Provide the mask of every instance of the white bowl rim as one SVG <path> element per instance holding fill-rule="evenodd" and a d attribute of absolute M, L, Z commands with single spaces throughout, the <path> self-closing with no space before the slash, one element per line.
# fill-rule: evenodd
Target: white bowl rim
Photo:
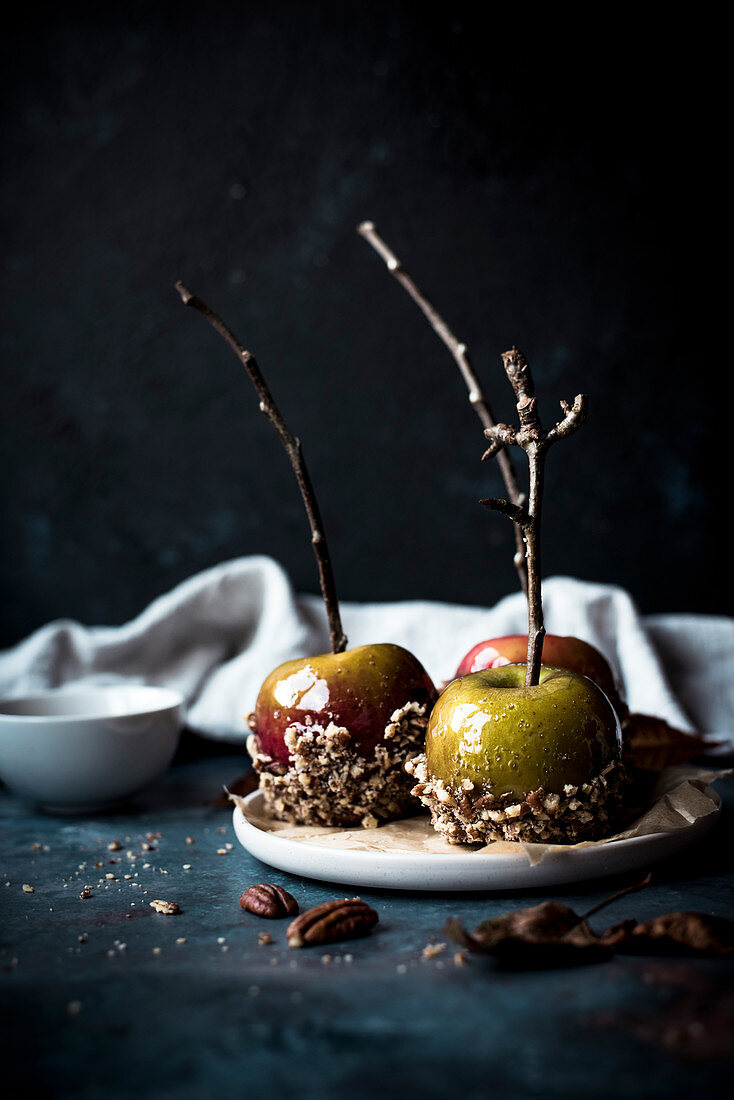
<path fill-rule="evenodd" d="M 73 684 L 28 695 L 0 699 L 0 725 L 19 722 L 26 724 L 53 724 L 89 722 L 138 717 L 174 709 L 184 705 L 184 697 L 180 692 L 164 686 L 119 682 L 114 684 L 100 685 Z M 87 708 L 72 712 L 44 714 L 24 714 L 4 709 L 11 706 L 28 705 L 59 699 L 71 700 L 84 698 L 100 702 L 111 692 L 129 691 L 148 696 L 149 702 L 140 701 L 140 705 L 117 709 L 112 713 Z"/>

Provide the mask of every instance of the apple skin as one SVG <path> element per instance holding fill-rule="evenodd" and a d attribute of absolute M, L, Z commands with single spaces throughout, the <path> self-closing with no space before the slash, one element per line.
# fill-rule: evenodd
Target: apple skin
<path fill-rule="evenodd" d="M 432 704 L 437 694 L 435 686 L 418 659 L 402 647 L 387 642 L 356 647 L 337 654 L 331 653 L 288 661 L 271 672 L 260 689 L 254 712 L 254 729 L 260 740 L 260 750 L 276 761 L 287 765 L 290 756 L 283 737 L 290 726 L 305 728 L 309 725 L 326 729 L 331 722 L 349 730 L 355 748 L 368 760 L 380 741 L 394 711 L 411 702 Z"/>
<path fill-rule="evenodd" d="M 577 672 L 594 681 L 615 705 L 618 695 L 613 674 L 608 662 L 595 647 L 576 637 L 547 634 L 544 639 L 542 658 L 544 664 Z M 457 668 L 456 678 L 488 668 L 493 668 L 512 663 L 522 663 L 526 662 L 528 638 L 527 634 L 517 634 L 491 639 L 478 643 L 464 657 Z"/>
<path fill-rule="evenodd" d="M 606 696 L 591 679 L 566 669 L 542 665 L 538 686 L 524 687 L 526 665 L 512 664 L 478 671 L 451 682 L 442 692 L 432 711 L 425 738 L 428 773 L 456 791 L 465 778 L 482 791 L 521 798 L 538 789 L 561 793 L 565 784 L 581 785 L 600 773 L 609 762 L 621 756 L 621 734 L 618 719 Z"/>

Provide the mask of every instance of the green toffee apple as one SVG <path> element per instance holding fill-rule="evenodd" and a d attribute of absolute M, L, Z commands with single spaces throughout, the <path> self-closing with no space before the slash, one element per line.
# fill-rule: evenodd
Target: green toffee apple
<path fill-rule="evenodd" d="M 426 752 L 408 765 L 417 782 L 414 792 L 431 809 L 434 826 L 452 843 L 516 840 L 555 842 L 593 838 L 603 832 L 618 808 L 622 790 L 621 733 L 618 718 L 604 692 L 587 677 L 566 669 L 541 665 L 537 685 L 525 685 L 526 665 L 510 664 L 475 672 L 449 683 L 435 704 L 426 731 Z"/>
<path fill-rule="evenodd" d="M 491 444 L 482 457 L 500 456 L 509 445 L 519 445 L 527 455 L 529 470 L 528 492 L 509 499 L 491 498 L 480 503 L 509 517 L 521 534 L 527 574 L 528 634 L 475 646 L 460 665 L 459 672 L 468 672 L 449 684 L 436 702 L 427 728 L 425 753 L 408 762 L 407 768 L 417 781 L 412 791 L 429 807 L 435 828 L 451 843 L 484 843 L 502 840 L 557 843 L 603 836 L 621 804 L 624 780 L 619 719 L 604 689 L 574 666 L 590 671 L 612 691 L 613 680 L 595 652 L 576 639 L 545 639 L 541 590 L 541 523 L 545 460 L 550 446 L 574 433 L 585 421 L 588 405 L 585 395 L 577 395 L 572 405 L 562 400 L 562 418 L 547 432 L 541 424 L 531 372 L 523 354 L 514 347 L 502 356 L 507 376 L 515 392 L 518 425 L 493 424 L 484 431 Z M 558 661 L 575 667 L 554 667 L 552 652 Z"/>
<path fill-rule="evenodd" d="M 475 672 L 449 684 L 435 705 L 426 732 L 426 756 L 430 773 L 443 780 L 448 789 L 459 789 L 463 780 L 471 780 L 474 789 L 520 800 L 534 790 L 561 791 L 565 784 L 581 785 L 596 776 L 621 750 L 619 723 L 604 693 L 588 678 L 566 669 L 541 666 L 538 685 L 525 686 L 525 664 L 511 664 Z"/>

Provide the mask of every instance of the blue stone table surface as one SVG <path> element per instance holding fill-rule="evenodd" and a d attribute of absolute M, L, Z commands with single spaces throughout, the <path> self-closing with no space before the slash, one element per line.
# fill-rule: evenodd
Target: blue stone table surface
<path fill-rule="evenodd" d="M 734 960 L 618 956 L 609 961 L 572 969 L 508 972 L 475 955 L 460 966 L 451 947 L 425 958 L 426 944 L 444 942 L 443 922 L 455 915 L 471 928 L 485 918 L 556 896 L 581 912 L 634 879 L 614 879 L 538 893 L 437 895 L 361 889 L 360 893 L 379 913 L 379 925 L 370 937 L 318 948 L 289 949 L 284 938 L 288 921 L 265 921 L 239 908 L 242 889 L 257 882 L 280 882 L 305 908 L 357 892 L 351 887 L 298 878 L 269 868 L 245 852 L 237 842 L 221 791 L 244 771 L 243 756 L 189 740 L 163 780 L 117 811 L 82 817 L 47 816 L 0 787 L 2 842 L 0 894 L 3 1084 L 6 1096 L 95 1097 L 394 1097 L 678 1097 L 729 1086 L 734 1067 Z M 734 917 L 734 781 L 719 782 L 725 809 L 714 833 L 702 846 L 659 866 L 648 889 L 618 901 L 590 921 L 599 931 L 631 915 L 641 919 L 680 909 Z M 176 900 L 182 911 L 164 916 L 149 908 L 152 899 Z M 273 935 L 271 946 L 257 942 L 264 930 Z"/>

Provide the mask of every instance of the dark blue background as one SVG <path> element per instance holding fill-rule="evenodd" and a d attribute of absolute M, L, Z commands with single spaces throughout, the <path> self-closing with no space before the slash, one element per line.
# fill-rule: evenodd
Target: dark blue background
<path fill-rule="evenodd" d="M 722 294 L 716 269 L 721 213 L 718 30 L 701 22 L 644 28 L 615 4 L 566 23 L 555 13 L 545 23 L 524 7 L 517 17 L 459 2 L 430 16 L 426 5 L 254 2 L 238 5 L 136 2 L 99 8 L 27 6 L 7 27 L 3 49 L 3 379 L 0 443 L 4 488 L 2 642 L 9 643 L 55 615 L 111 624 L 132 616 L 154 596 L 198 569 L 240 554 L 267 552 L 285 563 L 299 589 L 316 590 L 316 574 L 297 490 L 287 462 L 236 361 L 203 322 L 180 304 L 171 284 L 180 277 L 224 314 L 258 357 L 281 407 L 302 439 L 320 495 L 342 598 L 362 600 L 421 597 L 486 604 L 515 589 L 510 525 L 475 502 L 502 489 L 497 472 L 479 464 L 483 441 L 453 362 L 413 306 L 353 229 L 372 217 L 470 349 L 501 419 L 513 413 L 498 354 L 516 341 L 531 359 L 548 422 L 561 398 L 588 391 L 592 414 L 581 434 L 554 449 L 548 465 L 544 571 L 624 584 L 646 610 L 730 611 L 709 527 L 722 486 L 713 439 L 722 437 Z"/>

